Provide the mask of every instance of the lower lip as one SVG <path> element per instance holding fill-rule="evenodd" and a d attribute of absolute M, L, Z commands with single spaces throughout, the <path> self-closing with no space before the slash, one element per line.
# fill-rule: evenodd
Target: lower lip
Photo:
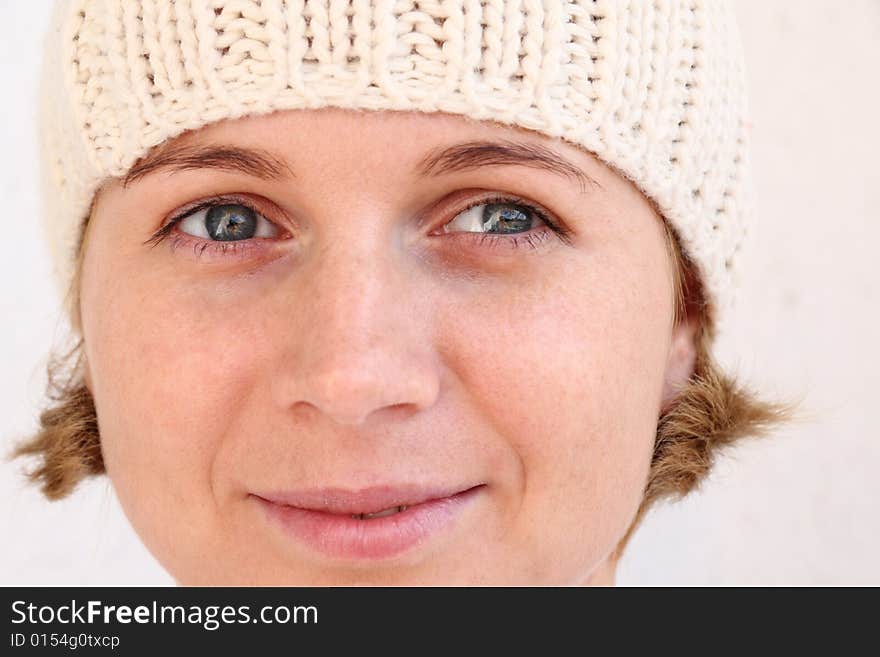
<path fill-rule="evenodd" d="M 326 556 L 343 559 L 368 560 L 387 559 L 401 554 L 420 545 L 450 526 L 484 486 L 478 486 L 451 496 L 427 501 L 410 507 L 393 515 L 369 519 L 355 519 L 348 515 L 334 514 L 277 504 L 255 496 L 271 520 L 279 525 L 284 532 L 296 541 Z"/>

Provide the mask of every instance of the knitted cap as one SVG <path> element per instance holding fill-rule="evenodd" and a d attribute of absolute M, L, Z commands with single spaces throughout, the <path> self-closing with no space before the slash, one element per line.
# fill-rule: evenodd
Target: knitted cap
<path fill-rule="evenodd" d="M 632 180 L 651 199 L 676 230 L 688 257 L 696 264 L 717 326 L 729 307 L 735 286 L 736 257 L 746 230 L 748 200 L 744 74 L 733 9 L 721 0 L 236 0 L 61 0 L 55 5 L 44 68 L 41 127 L 46 227 L 59 291 L 64 296 L 71 281 L 80 231 L 97 187 L 108 177 L 122 175 L 150 148 L 179 134 L 221 120 L 287 109 L 335 107 L 453 113 L 518 126 L 562 139 L 588 150 Z"/>

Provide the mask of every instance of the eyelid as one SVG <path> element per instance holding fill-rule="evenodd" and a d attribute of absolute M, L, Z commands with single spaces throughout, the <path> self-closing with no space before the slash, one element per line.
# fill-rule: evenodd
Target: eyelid
<path fill-rule="evenodd" d="M 280 211 L 276 208 L 267 211 L 264 207 L 265 203 L 256 198 L 245 195 L 231 194 L 225 194 L 208 198 L 188 204 L 177 210 L 167 219 L 168 223 L 180 221 L 199 211 L 218 206 L 236 204 L 245 206 L 273 223 L 279 223 L 271 216 Z"/>

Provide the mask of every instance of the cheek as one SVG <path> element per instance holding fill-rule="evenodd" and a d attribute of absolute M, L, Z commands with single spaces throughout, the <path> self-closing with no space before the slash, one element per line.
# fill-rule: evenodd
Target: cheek
<path fill-rule="evenodd" d="M 260 341 L 254 339 L 245 313 L 222 312 L 223 306 L 191 290 L 171 290 L 155 284 L 130 279 L 125 286 L 115 286 L 109 280 L 84 297 L 84 310 L 88 307 L 88 320 L 84 328 L 106 468 L 129 519 L 147 544 L 158 547 L 180 545 L 181 536 L 209 536 L 214 522 L 213 462 L 254 385 L 258 370 Z"/>
<path fill-rule="evenodd" d="M 469 395 L 491 420 L 495 432 L 509 442 L 519 458 L 523 499 L 517 519 L 525 542 L 533 541 L 534 550 L 581 550 L 606 547 L 623 531 L 639 503 L 649 467 L 660 404 L 668 335 L 665 321 L 671 311 L 661 277 L 646 280 L 634 270 L 597 262 L 594 266 L 554 274 L 547 284 L 527 291 L 490 295 L 458 315 L 469 319 L 454 328 L 460 334 L 454 359 Z"/>

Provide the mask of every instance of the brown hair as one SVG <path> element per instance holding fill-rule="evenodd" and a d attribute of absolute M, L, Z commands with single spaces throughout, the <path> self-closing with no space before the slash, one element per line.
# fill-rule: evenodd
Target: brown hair
<path fill-rule="evenodd" d="M 744 437 L 763 435 L 789 417 L 791 409 L 787 404 L 764 401 L 721 371 L 711 356 L 711 345 L 714 339 L 714 322 L 710 306 L 706 304 L 695 267 L 684 255 L 673 229 L 665 222 L 668 251 L 673 261 L 674 322 L 699 316 L 696 340 L 696 359 L 693 376 L 677 395 L 670 407 L 659 419 L 651 465 L 641 504 L 629 528 L 611 555 L 614 562 L 620 557 L 633 533 L 650 507 L 661 498 L 681 498 L 697 487 L 708 473 L 719 450 Z M 44 495 L 51 500 L 61 499 L 69 494 L 83 478 L 105 473 L 94 401 L 85 384 L 83 366 L 83 340 L 80 336 L 71 349 L 51 355 L 48 365 L 47 397 L 51 404 L 40 414 L 40 427 L 37 433 L 15 445 L 8 458 L 37 456 L 39 463 L 24 475 L 34 484 L 39 484 Z M 83 230 L 73 279 L 66 299 L 74 329 L 81 336 L 81 319 L 79 313 L 79 278 L 88 230 Z"/>

